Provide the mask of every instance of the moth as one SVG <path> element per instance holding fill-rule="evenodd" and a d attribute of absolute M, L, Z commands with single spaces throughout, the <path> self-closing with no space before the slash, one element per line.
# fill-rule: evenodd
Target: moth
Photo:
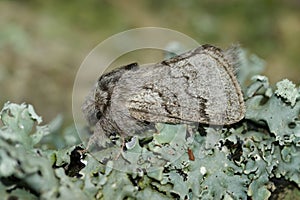
<path fill-rule="evenodd" d="M 245 116 L 245 109 L 243 95 L 235 74 L 236 69 L 239 63 L 238 56 L 239 50 L 235 46 L 225 51 L 211 45 L 202 45 L 197 48 L 158 63 L 143 67 L 139 66 L 136 62 L 116 69 L 101 76 L 85 101 L 82 108 L 84 114 L 89 124 L 95 127 L 93 136 L 90 140 L 97 143 L 99 146 L 104 145 L 105 138 L 116 134 L 122 137 L 132 136 L 140 133 L 152 123 L 170 123 L 174 124 L 183 123 L 191 123 L 195 122 L 203 124 L 222 125 L 229 125 L 239 121 Z"/>

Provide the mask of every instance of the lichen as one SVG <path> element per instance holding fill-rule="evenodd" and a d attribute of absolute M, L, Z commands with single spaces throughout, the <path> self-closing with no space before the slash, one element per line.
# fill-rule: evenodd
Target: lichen
<path fill-rule="evenodd" d="M 297 89 L 295 84 L 294 84 L 290 81 L 286 79 L 283 79 L 283 80 L 279 82 L 276 84 L 277 88 L 277 90 L 275 92 L 276 95 L 283 98 L 285 101 L 286 102 L 291 104 L 291 106 L 294 106 L 296 102 L 296 100 L 299 96 L 299 93 Z"/>

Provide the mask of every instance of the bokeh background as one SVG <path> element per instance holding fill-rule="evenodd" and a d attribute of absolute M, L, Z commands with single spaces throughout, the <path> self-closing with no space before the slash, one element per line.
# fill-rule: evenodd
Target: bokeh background
<path fill-rule="evenodd" d="M 201 44 L 208 43 L 224 48 L 228 47 L 233 43 L 239 43 L 250 52 L 254 53 L 265 60 L 267 66 L 264 74 L 268 76 L 272 84 L 286 77 L 298 84 L 300 72 L 300 0 L 294 0 L 275 1 L 269 0 L 253 0 L 249 1 L 231 0 L 207 0 L 203 1 L 191 0 L 187 1 L 179 0 L 162 1 L 158 0 L 84 0 L 63 1 L 59 0 L 44 1 L 38 0 L 0 0 L 0 107 L 7 101 L 19 103 L 25 102 L 33 104 L 38 114 L 42 115 L 45 122 L 48 122 L 61 112 L 64 117 L 65 126 L 72 123 L 72 88 L 76 73 L 86 55 L 100 42 L 114 34 L 133 28 L 151 26 L 168 28 L 179 31 L 195 39 Z"/>

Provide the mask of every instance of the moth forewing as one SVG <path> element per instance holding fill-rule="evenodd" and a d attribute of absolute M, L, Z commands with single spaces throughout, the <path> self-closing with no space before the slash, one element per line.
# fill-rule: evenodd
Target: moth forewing
<path fill-rule="evenodd" d="M 140 71 L 138 75 L 142 81 L 137 81 L 129 98 L 128 108 L 132 117 L 138 120 L 144 120 L 152 122 L 179 123 L 183 121 L 197 122 L 207 124 L 227 125 L 239 121 L 244 115 L 244 107 L 242 94 L 234 74 L 231 70 L 230 62 L 225 58 L 221 50 L 210 46 L 201 46 L 199 48 L 152 66 Z M 122 77 L 121 80 L 123 87 L 130 88 L 130 78 L 132 74 L 128 76 Z"/>

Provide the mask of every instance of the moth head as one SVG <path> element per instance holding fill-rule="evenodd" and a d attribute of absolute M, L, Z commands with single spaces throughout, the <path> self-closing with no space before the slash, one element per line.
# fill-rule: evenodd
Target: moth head
<path fill-rule="evenodd" d="M 102 90 L 99 88 L 98 87 L 95 91 L 95 99 L 94 103 L 95 109 L 95 117 L 99 120 L 104 114 L 106 110 L 109 105 L 108 105 L 110 100 L 108 99 L 109 97 L 108 91 Z"/>
<path fill-rule="evenodd" d="M 107 109 L 110 105 L 110 101 L 111 95 L 113 92 L 114 88 L 121 77 L 124 73 L 126 71 L 130 70 L 138 65 L 135 63 L 128 65 L 123 67 L 119 69 L 114 70 L 103 75 L 98 79 L 97 86 L 95 90 L 94 96 L 95 102 L 95 116 L 98 120 L 103 116 L 104 116 Z"/>
<path fill-rule="evenodd" d="M 108 99 L 109 95 L 108 96 L 108 91 L 102 90 L 96 85 L 95 86 L 93 89 L 86 98 L 82 106 L 82 110 L 85 117 L 88 122 L 91 126 L 95 125 L 103 115 L 108 105 L 107 105 L 109 101 Z"/>

